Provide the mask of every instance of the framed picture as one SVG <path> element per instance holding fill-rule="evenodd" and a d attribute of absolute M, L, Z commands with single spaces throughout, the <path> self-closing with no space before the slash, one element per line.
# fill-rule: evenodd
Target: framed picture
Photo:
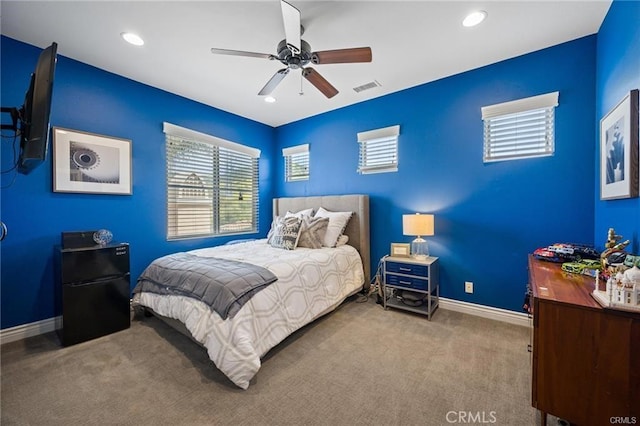
<path fill-rule="evenodd" d="M 410 244 L 406 243 L 392 243 L 391 246 L 390 255 L 394 257 L 410 257 Z"/>
<path fill-rule="evenodd" d="M 53 192 L 62 192 L 130 195 L 132 191 L 131 148 L 131 140 L 111 137 L 62 128 L 53 127 Z"/>
<path fill-rule="evenodd" d="M 600 121 L 600 149 L 601 199 L 605 200 L 637 197 L 640 184 L 638 172 L 639 164 L 638 89 L 634 89 L 614 108 Z"/>

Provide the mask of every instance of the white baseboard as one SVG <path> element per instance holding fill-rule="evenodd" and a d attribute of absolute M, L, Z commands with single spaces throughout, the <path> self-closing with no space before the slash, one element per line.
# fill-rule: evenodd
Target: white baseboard
<path fill-rule="evenodd" d="M 530 327 L 530 321 L 526 313 L 520 313 L 503 309 L 461 301 L 440 297 L 439 300 L 439 307 L 444 309 L 482 317 L 485 318 L 509 323 L 521 326 Z"/>
<path fill-rule="evenodd" d="M 0 330 L 0 343 L 3 344 L 20 340 L 30 337 L 42 334 L 56 330 L 61 322 L 62 318 L 59 316 L 31 323 Z"/>
<path fill-rule="evenodd" d="M 529 327 L 530 323 L 527 314 L 514 312 L 508 310 L 481 305 L 440 297 L 439 300 L 439 307 L 446 310 L 454 311 L 509 323 L 522 326 Z M 0 330 L 0 343 L 2 344 L 11 342 L 42 334 L 56 330 L 61 322 L 61 316 Z"/>

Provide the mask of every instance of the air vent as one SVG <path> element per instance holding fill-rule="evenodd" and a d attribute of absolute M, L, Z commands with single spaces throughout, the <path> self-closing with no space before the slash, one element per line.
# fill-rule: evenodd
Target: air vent
<path fill-rule="evenodd" d="M 357 93 L 377 87 L 381 87 L 381 84 L 375 80 L 374 81 L 367 83 L 357 87 L 354 87 L 353 90 Z"/>

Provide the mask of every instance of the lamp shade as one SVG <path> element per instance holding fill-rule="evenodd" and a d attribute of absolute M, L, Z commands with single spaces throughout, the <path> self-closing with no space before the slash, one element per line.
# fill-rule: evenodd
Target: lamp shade
<path fill-rule="evenodd" d="M 434 215 L 430 214 L 423 214 L 417 213 L 415 214 L 409 214 L 403 215 L 403 234 L 411 236 L 434 236 Z"/>

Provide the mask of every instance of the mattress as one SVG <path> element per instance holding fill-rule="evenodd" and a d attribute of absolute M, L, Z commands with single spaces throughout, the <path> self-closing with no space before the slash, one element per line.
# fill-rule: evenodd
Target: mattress
<path fill-rule="evenodd" d="M 348 245 L 333 248 L 284 250 L 270 247 L 264 239 L 236 244 L 195 250 L 188 252 L 198 256 L 238 260 L 267 268 L 278 277 L 277 281 L 256 294 L 243 306 L 233 318 L 223 319 L 202 302 L 183 296 L 169 296 L 150 293 L 139 293 L 134 296 L 134 304 L 148 307 L 160 315 L 178 320 L 183 323 L 194 339 L 205 347 L 211 360 L 234 384 L 243 389 L 247 389 L 251 380 L 261 367 L 260 359 L 272 348 L 292 333 L 321 316 L 333 310 L 349 296 L 361 289 L 365 281 L 362 261 L 356 249 Z"/>

